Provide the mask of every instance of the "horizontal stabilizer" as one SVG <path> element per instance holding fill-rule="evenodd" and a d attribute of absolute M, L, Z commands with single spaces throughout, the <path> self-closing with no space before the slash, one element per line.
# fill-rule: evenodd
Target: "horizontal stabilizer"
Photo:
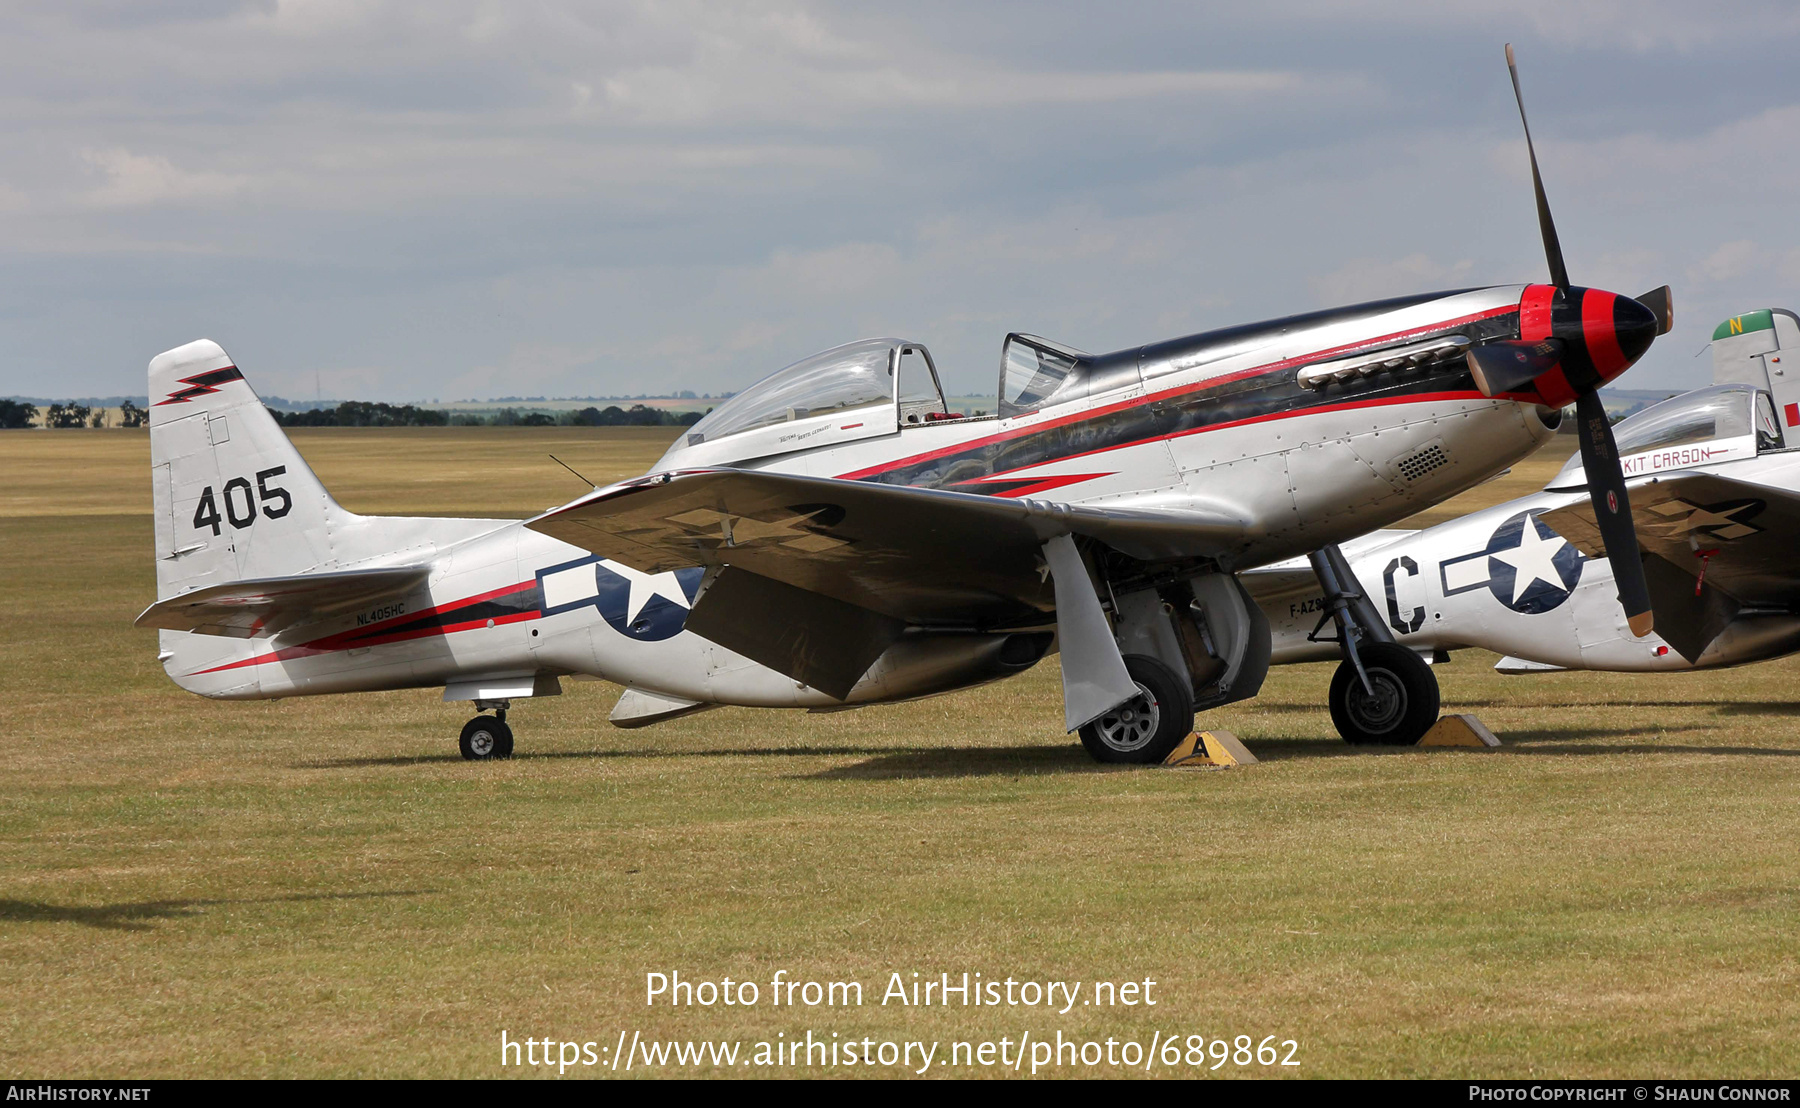
<path fill-rule="evenodd" d="M 1512 675 L 1545 672 L 1563 672 L 1565 667 L 1512 656 L 1501 657 L 1494 667 L 1500 673 Z"/>
<path fill-rule="evenodd" d="M 242 638 L 273 637 L 288 628 L 371 606 L 382 599 L 398 599 L 427 581 L 428 565 L 394 567 L 239 580 L 197 589 L 156 602 L 137 617 L 134 626 Z"/>
<path fill-rule="evenodd" d="M 674 697 L 628 687 L 618 701 L 609 716 L 609 722 L 622 729 L 635 729 L 714 708 L 720 705 Z"/>

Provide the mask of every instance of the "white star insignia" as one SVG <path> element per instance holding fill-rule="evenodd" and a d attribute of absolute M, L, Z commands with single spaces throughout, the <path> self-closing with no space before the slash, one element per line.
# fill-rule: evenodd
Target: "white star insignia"
<path fill-rule="evenodd" d="M 1553 562 L 1564 541 L 1559 535 L 1547 540 L 1538 531 L 1535 518 L 1527 516 L 1521 531 L 1519 545 L 1513 549 L 1495 552 L 1490 556 L 1513 567 L 1515 571 L 1512 603 L 1516 605 L 1525 592 L 1537 581 L 1547 582 L 1559 590 L 1564 588 L 1561 576 Z"/>
<path fill-rule="evenodd" d="M 628 624 L 634 621 L 652 597 L 660 595 L 686 609 L 691 608 L 691 604 L 674 571 L 653 574 L 642 572 L 612 560 L 604 560 L 600 563 L 610 572 L 626 579 L 629 584 L 628 606 L 625 619 Z"/>

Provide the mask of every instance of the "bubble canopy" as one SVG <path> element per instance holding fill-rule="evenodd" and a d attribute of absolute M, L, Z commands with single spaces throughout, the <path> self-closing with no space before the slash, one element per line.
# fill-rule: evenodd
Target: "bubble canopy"
<path fill-rule="evenodd" d="M 1612 430 L 1621 460 L 1654 451 L 1719 443 L 1720 449 L 1707 455 L 1701 460 L 1728 460 L 1734 453 L 1729 447 L 1741 443 L 1751 456 L 1759 450 L 1780 449 L 1780 438 L 1771 436 L 1764 427 L 1773 428 L 1772 409 L 1759 420 L 1759 409 L 1770 405 L 1767 396 L 1750 384 L 1725 384 L 1694 390 L 1648 406 L 1618 423 Z M 1575 487 L 1586 483 L 1580 453 L 1571 457 L 1547 488 Z M 1694 452 L 1684 453 L 1677 461 L 1693 465 Z M 1641 467 L 1626 465 L 1627 472 L 1634 475 Z"/>
<path fill-rule="evenodd" d="M 820 352 L 777 371 L 743 390 L 694 425 L 686 439 L 691 446 L 753 429 L 826 415 L 839 415 L 874 407 L 891 408 L 894 402 L 892 351 L 906 343 L 896 337 L 860 340 Z"/>

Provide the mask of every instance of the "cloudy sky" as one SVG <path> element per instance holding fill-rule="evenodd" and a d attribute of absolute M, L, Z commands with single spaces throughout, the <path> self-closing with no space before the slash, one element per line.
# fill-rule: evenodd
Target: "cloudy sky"
<path fill-rule="evenodd" d="M 1551 199 L 1574 281 L 1628 293 L 1673 284 L 1679 324 L 1620 385 L 1675 387 L 1704 383 L 1711 365 L 1700 352 L 1718 318 L 1750 308 L 1800 304 L 1800 9 L 1788 4 L 1581 0 L 1342 4 L 1311 0 L 1216 3 L 643 3 L 566 0 L 10 0 L 0 11 L 0 256 L 8 292 L 0 309 L 0 395 L 139 394 L 150 356 L 201 335 L 221 341 L 264 394 L 400 399 L 730 390 L 819 348 L 869 334 L 899 334 L 929 343 L 952 388 L 992 391 L 1003 333 L 1028 330 L 1095 351 L 1389 294 L 1546 277 L 1501 43 L 1514 41 Z"/>

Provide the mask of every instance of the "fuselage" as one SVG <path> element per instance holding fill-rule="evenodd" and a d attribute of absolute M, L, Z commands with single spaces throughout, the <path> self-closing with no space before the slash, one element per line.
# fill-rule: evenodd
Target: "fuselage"
<path fill-rule="evenodd" d="M 853 416 L 791 409 L 787 426 L 764 426 L 744 435 L 679 440 L 655 470 L 725 465 L 1099 506 L 1201 509 L 1250 522 L 1219 568 L 1234 571 L 1272 563 L 1379 528 L 1473 486 L 1536 449 L 1554 433 L 1554 418 L 1531 396 L 1483 397 L 1457 352 L 1469 343 L 1518 336 L 1522 286 L 1503 286 L 1393 300 L 1235 328 L 1084 359 L 1081 386 L 1030 410 L 908 423 L 890 414 L 869 433 Z M 164 665 L 182 687 L 213 697 L 250 698 L 453 684 L 471 677 L 591 676 L 689 701 L 777 707 L 832 707 L 843 703 L 681 629 L 701 579 L 700 570 L 645 575 L 507 521 L 457 521 L 432 548 L 430 580 L 413 595 L 269 639 L 233 639 L 163 632 Z M 903 639 L 851 693 L 849 704 L 926 695 L 1004 676 L 1030 663 L 1004 635 Z"/>

